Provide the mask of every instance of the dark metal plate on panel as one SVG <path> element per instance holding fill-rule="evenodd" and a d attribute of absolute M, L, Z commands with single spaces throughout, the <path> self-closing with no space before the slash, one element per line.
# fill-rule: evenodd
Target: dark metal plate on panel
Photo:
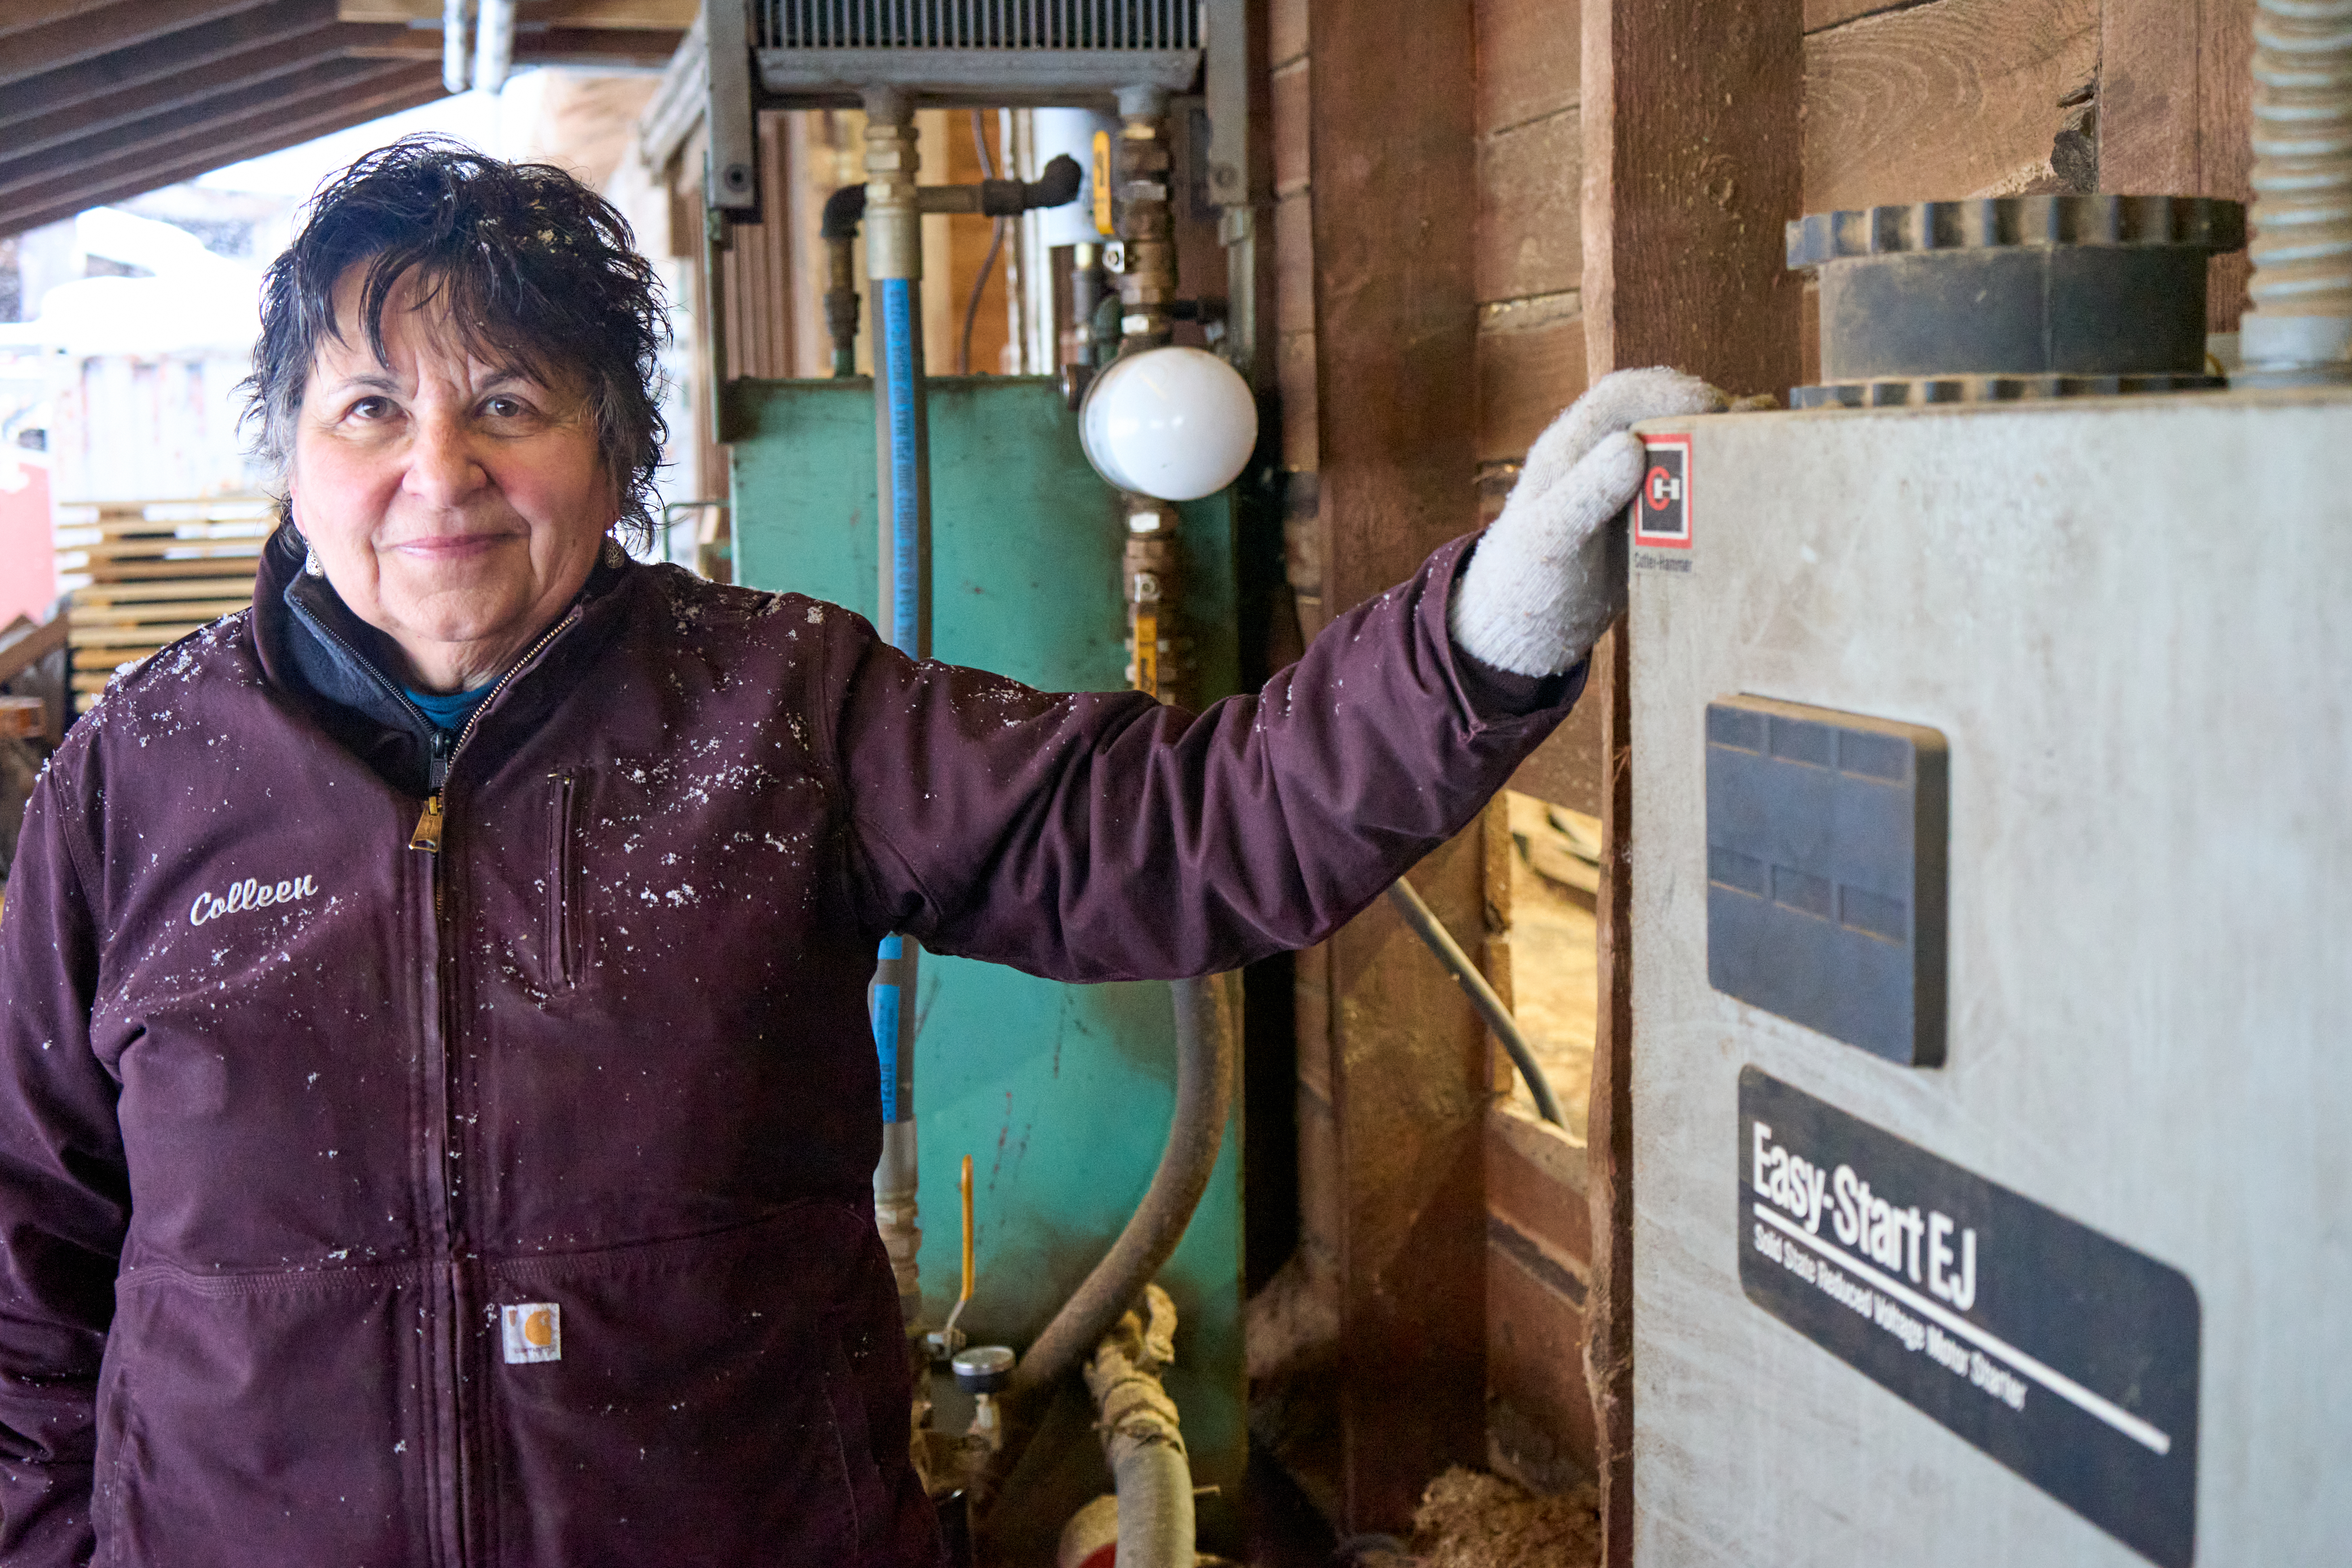
<path fill-rule="evenodd" d="M 2185 1568 L 2194 1558 L 2201 1311 L 2194 1285 L 2179 1270 L 1748 1067 L 1738 1078 L 1738 1278 L 1749 1300 L 2153 1562 Z M 1918 1455 L 1907 1451 L 1881 1475 L 1855 1474 L 1854 1486 L 1901 1485 Z"/>
<path fill-rule="evenodd" d="M 1742 695 L 1709 704 L 1706 722 L 1708 980 L 1717 990 L 1890 1060 L 1914 1066 L 1941 1066 L 1944 1057 L 1948 768 L 1945 738 L 1930 728 Z"/>

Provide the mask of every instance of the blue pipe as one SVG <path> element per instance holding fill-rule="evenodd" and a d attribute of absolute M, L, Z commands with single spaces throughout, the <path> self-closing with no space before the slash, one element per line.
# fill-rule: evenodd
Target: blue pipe
<path fill-rule="evenodd" d="M 919 616 L 921 591 L 919 563 L 921 455 L 919 449 L 915 351 L 914 280 L 901 278 L 878 281 L 884 342 L 888 468 L 892 483 L 890 523 L 892 588 L 890 641 L 909 658 L 921 658 L 928 653 Z"/>
<path fill-rule="evenodd" d="M 929 638 L 923 579 L 924 444 L 919 405 L 920 353 L 916 280 L 905 277 L 876 279 L 881 340 L 880 428 L 884 447 L 881 468 L 887 479 L 889 598 L 888 636 L 894 646 L 914 659 L 927 657 Z M 913 1088 L 915 1058 L 913 987 L 918 964 L 916 946 L 894 932 L 881 943 L 869 1011 L 880 1068 L 883 1119 L 886 1126 L 914 1122 Z"/>

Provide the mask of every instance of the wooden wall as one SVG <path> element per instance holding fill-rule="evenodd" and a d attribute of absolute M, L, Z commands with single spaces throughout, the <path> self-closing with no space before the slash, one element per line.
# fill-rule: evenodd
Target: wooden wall
<path fill-rule="evenodd" d="M 1476 258 L 1479 510 L 1482 519 L 1499 508 L 1530 442 L 1587 384 L 1583 309 L 1581 15 L 1578 0 L 1478 0 L 1475 7 L 1477 182 Z M 1555 1490 L 1592 1472 L 1596 1455 L 1591 1407 L 1583 1373 L 1591 1245 L 1586 1212 L 1584 1150 L 1566 1137 L 1496 1105 L 1487 1111 L 1482 1167 L 1486 1182 L 1488 1462 L 1538 1489 Z M 1601 705 L 1586 701 L 1517 773 L 1513 787 L 1595 816 L 1601 809 Z M 1500 912 L 1484 961 L 1500 993 L 1509 997 L 1507 825 L 1490 816 L 1486 904 Z M 1511 1067 L 1490 1057 L 1489 1083 L 1507 1088 Z"/>

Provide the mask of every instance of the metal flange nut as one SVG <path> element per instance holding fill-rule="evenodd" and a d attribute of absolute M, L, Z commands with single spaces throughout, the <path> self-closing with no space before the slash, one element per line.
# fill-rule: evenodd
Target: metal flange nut
<path fill-rule="evenodd" d="M 2244 243 L 2244 209 L 2240 204 L 2198 196 L 2045 195 L 1926 203 L 1811 215 L 1788 226 L 1789 263 L 1818 273 L 1820 385 L 1796 390 L 1796 406 L 1878 406 L 2182 390 L 2216 384 L 2206 373 L 2208 259 Z"/>
<path fill-rule="evenodd" d="M 1811 214 L 1786 225 L 1787 266 L 1795 269 L 1836 261 L 1896 254 L 2000 247 L 2160 247 L 2225 254 L 2246 245 L 2245 207 L 2240 203 L 2200 196 L 2053 195 L 1927 202 Z"/>
<path fill-rule="evenodd" d="M 2228 384 L 2220 376 L 2163 375 L 1942 377 L 1828 384 L 1796 387 L 1791 395 L 1792 409 L 1926 406 L 2043 400 L 2218 389 Z"/>

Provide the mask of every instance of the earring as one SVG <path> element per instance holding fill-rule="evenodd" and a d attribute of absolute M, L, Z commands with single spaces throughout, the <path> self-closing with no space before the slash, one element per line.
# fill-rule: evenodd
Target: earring
<path fill-rule="evenodd" d="M 314 577 L 320 577 L 324 575 L 323 563 L 314 546 L 309 543 L 306 539 L 306 554 L 303 569 L 306 574 Z"/>
<path fill-rule="evenodd" d="M 625 549 L 616 539 L 607 536 L 602 547 L 602 563 L 608 568 L 617 568 L 626 563 L 629 558 Z"/>

